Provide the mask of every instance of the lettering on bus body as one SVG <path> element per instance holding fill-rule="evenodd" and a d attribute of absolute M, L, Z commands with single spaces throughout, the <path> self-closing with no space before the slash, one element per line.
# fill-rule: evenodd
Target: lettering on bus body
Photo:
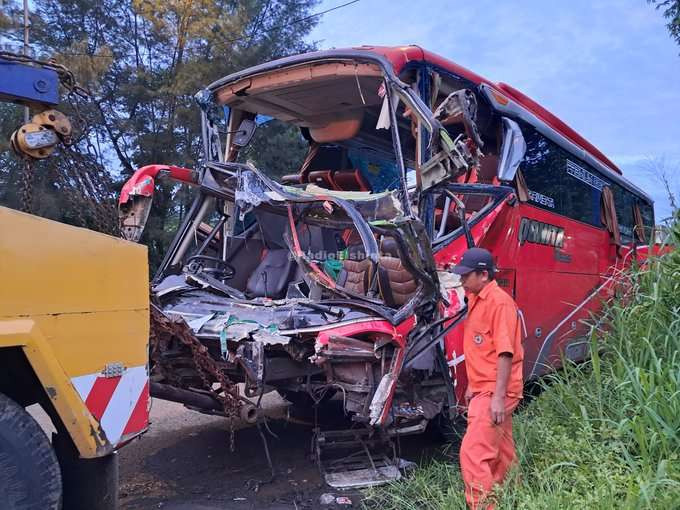
<path fill-rule="evenodd" d="M 525 217 L 521 219 L 519 234 L 519 241 L 521 246 L 526 242 L 551 246 L 562 249 L 564 240 L 564 229 L 560 227 L 528 218 Z"/>
<path fill-rule="evenodd" d="M 613 193 L 616 212 L 620 232 L 624 243 L 633 241 L 635 224 L 634 209 L 638 206 L 642 220 L 642 228 L 646 239 L 653 224 L 653 206 L 645 199 L 613 180 L 540 133 L 529 124 L 519 123 L 527 145 L 526 155 L 522 163 L 522 174 L 529 190 L 529 202 L 533 205 L 568 218 L 602 229 L 601 212 L 601 192 L 605 186 L 610 187 Z"/>

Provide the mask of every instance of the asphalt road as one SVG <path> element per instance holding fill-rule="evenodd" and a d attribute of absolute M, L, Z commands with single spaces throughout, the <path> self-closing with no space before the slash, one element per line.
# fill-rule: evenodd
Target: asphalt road
<path fill-rule="evenodd" d="M 275 472 L 272 480 L 261 438 L 256 427 L 236 423 L 235 452 L 229 450 L 229 424 L 225 418 L 200 414 L 186 409 L 182 405 L 158 400 L 153 400 L 150 431 L 120 451 L 120 501 L 122 510 L 151 509 L 177 510 L 258 509 L 269 510 L 331 508 L 358 508 L 361 496 L 359 491 L 340 492 L 324 485 L 316 465 L 310 458 L 312 425 L 296 418 L 286 419 L 288 404 L 274 392 L 262 397 L 269 427 L 276 437 L 266 433 Z M 402 457 L 416 461 L 429 458 L 441 446 L 422 436 L 402 439 Z M 320 496 L 326 493 L 349 498 L 353 504 L 321 506 Z M 330 407 L 326 412 L 326 419 L 343 420 L 340 407 Z"/>
<path fill-rule="evenodd" d="M 270 432 L 264 431 L 275 471 L 273 479 L 257 427 L 235 422 L 235 452 L 230 452 L 230 424 L 225 418 L 203 414 L 189 410 L 180 404 L 153 399 L 150 416 L 151 424 L 148 432 L 119 450 L 120 472 L 120 510 L 147 510 L 152 509 L 175 510 L 288 510 L 360 508 L 361 491 L 341 491 L 328 487 L 323 481 L 315 462 L 310 458 L 313 417 L 291 416 L 289 404 L 273 391 L 263 396 L 262 404 Z M 402 458 L 421 463 L 440 454 L 443 446 L 428 435 L 404 437 L 399 444 Z M 347 427 L 340 400 L 326 403 L 319 417 L 323 429 L 337 429 Z M 49 435 L 54 430 L 49 419 L 38 405 L 28 409 Z M 353 504 L 321 505 L 320 498 L 325 494 L 348 498 Z"/>
<path fill-rule="evenodd" d="M 151 422 L 149 433 L 120 450 L 120 498 L 122 510 L 152 508 L 206 510 L 230 508 L 239 509 L 262 508 L 305 508 L 301 503 L 307 492 L 320 486 L 321 480 L 315 465 L 306 458 L 308 448 L 301 448 L 302 444 L 308 443 L 309 427 L 285 422 L 287 403 L 274 392 L 263 396 L 263 406 L 269 418 L 268 422 L 280 439 L 267 434 L 268 443 L 277 471 L 273 482 L 266 483 L 271 477 L 261 438 L 256 427 L 235 423 L 235 452 L 230 452 L 230 423 L 222 417 L 206 415 L 186 409 L 180 404 L 154 399 L 150 416 Z"/>

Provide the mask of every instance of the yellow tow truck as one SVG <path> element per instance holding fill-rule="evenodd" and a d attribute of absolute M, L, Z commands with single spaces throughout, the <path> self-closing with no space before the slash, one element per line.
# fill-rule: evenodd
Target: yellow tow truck
<path fill-rule="evenodd" d="M 104 234 L 0 207 L 0 510 L 31 509 L 117 509 L 117 450 L 148 428 L 149 394 L 148 363 L 149 313 L 147 248 Z M 3 52 L 0 56 L 0 99 L 28 105 L 39 112 L 12 136 L 12 147 L 25 157 L 47 157 L 56 144 L 63 142 L 63 116 L 50 108 L 57 104 L 60 70 L 52 63 L 27 62 Z M 26 408 L 37 403 L 48 415 L 56 432 L 49 438 Z M 62 122 L 58 127 L 50 119 Z"/>

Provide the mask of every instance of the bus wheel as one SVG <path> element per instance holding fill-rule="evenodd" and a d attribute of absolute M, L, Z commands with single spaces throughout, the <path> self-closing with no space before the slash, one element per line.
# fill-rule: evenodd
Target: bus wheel
<path fill-rule="evenodd" d="M 61 508 L 62 482 L 58 461 L 48 438 L 36 421 L 19 404 L 0 393 L 0 508 L 10 510 L 39 509 L 51 510 Z"/>
<path fill-rule="evenodd" d="M 435 440 L 451 444 L 455 451 L 456 450 L 466 430 L 466 420 L 462 416 L 457 414 L 452 419 L 446 406 L 428 423 L 428 427 L 431 437 Z"/>

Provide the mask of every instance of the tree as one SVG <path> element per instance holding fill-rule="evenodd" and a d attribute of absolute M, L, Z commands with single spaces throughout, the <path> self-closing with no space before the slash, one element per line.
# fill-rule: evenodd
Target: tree
<path fill-rule="evenodd" d="M 680 180 L 677 175 L 680 168 L 671 166 L 664 157 L 657 157 L 653 158 L 649 157 L 645 163 L 645 167 L 647 171 L 663 188 L 668 200 L 671 210 L 671 216 L 668 218 L 657 218 L 660 223 L 666 222 L 677 216 L 679 203 L 677 202 L 680 195 Z"/>
<path fill-rule="evenodd" d="M 93 100 L 80 108 L 89 125 L 88 135 L 79 148 L 85 149 L 87 144 L 94 145 L 118 188 L 137 167 L 152 163 L 165 163 L 193 167 L 199 164 L 201 144 L 199 115 L 193 97 L 198 90 L 218 78 L 246 67 L 284 56 L 311 50 L 313 45 L 305 42 L 305 37 L 319 20 L 308 15 L 319 0 L 34 0 L 31 37 L 34 50 L 42 56 L 53 57 L 70 68 L 91 93 Z M 187 205 L 188 195 L 169 183 L 162 183 L 154 198 L 154 206 L 142 241 L 149 246 L 152 266 L 159 262 Z M 5 180 L 15 182 L 18 168 L 13 168 Z M 4 204 L 11 201 L 6 192 L 0 199 Z"/>
<path fill-rule="evenodd" d="M 656 6 L 656 9 L 663 11 L 663 16 L 668 20 L 667 27 L 672 38 L 680 45 L 680 0 L 647 0 L 652 4 Z"/>

